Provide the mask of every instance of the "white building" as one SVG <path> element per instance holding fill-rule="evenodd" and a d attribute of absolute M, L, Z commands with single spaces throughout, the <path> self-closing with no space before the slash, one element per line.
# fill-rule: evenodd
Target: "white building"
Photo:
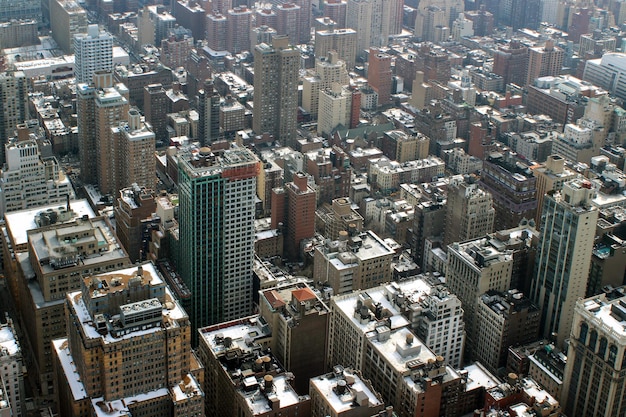
<path fill-rule="evenodd" d="M 588 81 L 600 87 L 605 89 L 620 99 L 626 99 L 626 54 L 613 52 L 604 54 L 601 58 L 589 60 L 586 63 L 583 74 L 583 80 Z"/>
<path fill-rule="evenodd" d="M 99 70 L 113 70 L 113 37 L 105 31 L 100 31 L 98 25 L 89 25 L 87 34 L 74 35 L 75 73 L 76 83 L 82 83 L 91 84 L 93 73 Z"/>
<path fill-rule="evenodd" d="M 7 414 L 14 417 L 22 417 L 22 407 L 23 397 L 25 393 L 24 389 L 23 372 L 24 368 L 21 350 L 11 319 L 6 323 L 0 325 L 0 391 L 4 392 L 9 403 L 9 407 L 13 414 Z M 4 416 L 2 402 L 4 393 L 0 392 L 0 416 Z M 4 387 L 1 386 L 4 381 Z"/>
<path fill-rule="evenodd" d="M 6 212 L 59 203 L 63 203 L 69 198 L 74 199 L 74 193 L 71 183 L 59 166 L 58 162 L 55 157 L 42 158 L 37 141 L 32 139 L 5 144 L 6 163 L 0 173 L 0 213 L 3 217 Z"/>
<path fill-rule="evenodd" d="M 342 88 L 340 84 L 336 83 L 330 89 L 319 90 L 318 121 L 317 130 L 318 134 L 329 135 L 339 126 L 349 127 L 351 114 L 352 95 L 347 89 Z"/>

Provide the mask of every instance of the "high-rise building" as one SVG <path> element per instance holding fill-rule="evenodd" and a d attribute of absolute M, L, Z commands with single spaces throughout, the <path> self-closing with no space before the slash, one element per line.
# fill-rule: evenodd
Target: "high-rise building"
<path fill-rule="evenodd" d="M 74 35 L 81 34 L 87 32 L 88 26 L 87 13 L 85 9 L 74 0 L 49 0 L 50 16 L 50 27 L 53 37 L 59 46 L 66 54 L 70 54 L 74 53 L 74 46 L 73 41 Z"/>
<path fill-rule="evenodd" d="M 555 76 L 560 74 L 562 69 L 565 54 L 564 50 L 559 47 L 554 45 L 554 40 L 548 39 L 543 47 L 538 46 L 529 48 L 527 77 L 526 80 L 526 84 L 532 84 L 537 78 L 547 76 Z"/>
<path fill-rule="evenodd" d="M 111 128 L 112 132 L 112 146 L 119 157 L 115 162 L 117 173 L 111 187 L 112 193 L 132 185 L 136 185 L 150 189 L 155 189 L 156 185 L 155 148 L 155 135 L 141 119 L 140 112 L 135 108 L 131 108 L 127 114 L 128 121 L 122 121 L 116 126 Z"/>
<path fill-rule="evenodd" d="M 154 193 L 152 190 L 136 185 L 120 190 L 119 196 L 114 206 L 114 210 L 116 225 L 116 231 L 120 242 L 127 251 L 130 259 L 134 262 L 145 260 L 148 254 L 145 247 L 144 230 L 145 221 L 151 218 L 156 211 L 157 206 Z"/>
<path fill-rule="evenodd" d="M 29 117 L 28 94 L 27 78 L 23 72 L 19 71 L 9 72 L 0 73 L 0 145 L 2 145 L 0 161 L 4 161 L 5 157 L 4 152 L 4 146 L 7 142 L 9 138 L 14 136 L 15 131 L 18 125 L 23 123 Z"/>
<path fill-rule="evenodd" d="M 583 180 L 572 180 L 565 183 L 560 191 L 548 193 L 544 198 L 541 222 L 541 235 L 535 263 L 535 276 L 531 284 L 530 298 L 542 309 L 541 330 L 544 338 L 555 338 L 558 346 L 563 346 L 571 328 L 576 300 L 585 296 L 593 247 L 598 210 L 590 205 L 595 193 L 590 182 Z"/>
<path fill-rule="evenodd" d="M 528 163 L 520 158 L 514 152 L 504 151 L 500 153 L 490 153 L 484 160 L 480 183 L 482 187 L 492 195 L 495 213 L 494 218 L 494 230 L 501 230 L 508 229 L 518 226 L 522 220 L 535 219 L 537 201 L 536 194 L 536 179 L 530 172 Z"/>
<path fill-rule="evenodd" d="M 40 22 L 42 21 L 42 2 L 35 0 L 14 0 L 10 1 L 3 1 L 0 5 L 0 22 L 8 22 L 12 20 L 29 19 L 34 19 Z"/>
<path fill-rule="evenodd" d="M 446 283 L 450 291 L 458 297 L 462 303 L 466 328 L 466 349 L 465 356 L 473 359 L 475 357 L 474 350 L 478 348 L 479 335 L 482 330 L 478 315 L 479 297 L 488 291 L 493 290 L 502 292 L 509 289 L 513 267 L 513 261 L 512 254 L 507 250 L 497 246 L 491 245 L 488 237 L 481 238 L 460 243 L 454 243 L 448 246 L 446 277 Z"/>
<path fill-rule="evenodd" d="M 477 305 L 476 317 L 481 329 L 477 334 L 473 351 L 475 358 L 489 370 L 495 373 L 506 364 L 509 347 L 528 343 L 536 340 L 539 332 L 539 322 L 541 313 L 538 307 L 520 292 L 516 290 L 510 290 L 505 293 L 490 291 L 480 296 L 480 300 Z"/>
<path fill-rule="evenodd" d="M 313 237 L 315 233 L 315 224 L 316 192 L 308 183 L 308 177 L 305 173 L 298 172 L 293 176 L 293 181 L 285 184 L 282 188 L 274 189 L 272 199 L 285 199 L 284 203 L 275 205 L 273 200 L 272 207 L 284 207 L 284 210 L 272 210 L 272 228 L 278 228 L 279 223 L 283 224 L 285 235 L 284 242 L 286 255 L 288 259 L 294 261 L 300 258 L 301 251 L 300 247 L 302 240 Z"/>
<path fill-rule="evenodd" d="M 176 19 L 178 24 L 192 31 L 193 38 L 197 40 L 204 39 L 205 35 L 205 17 L 207 12 L 196 0 L 178 0 L 172 2 L 172 14 Z"/>
<path fill-rule="evenodd" d="M 254 51 L 254 86 L 253 129 L 256 134 L 263 134 L 268 133 L 283 144 L 290 144 L 295 140 L 297 121 L 298 93 L 300 58 L 299 50 L 289 45 L 289 39 L 284 36 L 277 36 L 272 39 L 272 45 L 263 44 L 257 45 Z"/>
<path fill-rule="evenodd" d="M 586 416 L 601 415 L 620 415 L 626 412 L 625 392 L 622 388 L 625 377 L 622 371 L 626 355 L 626 332 L 623 327 L 626 320 L 626 297 L 623 286 L 611 292 L 576 301 L 572 323 L 563 382 L 562 401 L 566 415 Z"/>
<path fill-rule="evenodd" d="M 588 60 L 585 64 L 583 76 L 583 80 L 591 83 L 606 90 L 622 100 L 626 99 L 626 54 L 622 53 L 613 52 L 604 54 L 601 58 Z"/>
<path fill-rule="evenodd" d="M 347 231 L 341 231 L 339 240 L 329 241 L 316 247 L 314 258 L 314 274 L 318 280 L 325 283 L 332 288 L 334 294 L 343 294 L 354 290 L 371 288 L 391 280 L 391 261 L 395 253 L 393 249 L 382 239 L 370 230 L 361 234 L 355 233 L 350 238 Z"/>
<path fill-rule="evenodd" d="M 330 51 L 335 51 L 340 59 L 346 63 L 346 67 L 350 69 L 354 67 L 356 61 L 357 49 L 357 33 L 354 29 L 348 28 L 340 29 L 316 31 L 314 44 L 315 58 L 322 58 L 327 57 Z"/>
<path fill-rule="evenodd" d="M 156 46 L 160 45 L 162 40 L 167 38 L 169 30 L 174 28 L 176 24 L 176 18 L 170 14 L 165 6 L 161 5 L 148 5 L 139 10 L 137 18 L 138 39 L 139 45 L 151 45 Z"/>
<path fill-rule="evenodd" d="M 329 88 L 323 89 L 319 91 L 319 98 L 317 120 L 317 130 L 318 134 L 330 136 L 334 130 L 341 126 L 349 126 L 351 122 L 353 99 L 352 93 L 348 88 L 342 87 L 339 83 L 335 83 Z"/>
<path fill-rule="evenodd" d="M 6 163 L 0 172 L 0 216 L 12 211 L 53 204 L 64 203 L 69 198 L 74 198 L 74 191 L 69 179 L 60 168 L 57 160 L 53 157 L 42 157 L 37 141 L 33 139 L 28 139 L 5 144 Z"/>
<path fill-rule="evenodd" d="M 348 0 L 347 7 L 346 26 L 357 31 L 358 35 L 357 40 L 357 54 L 361 55 L 363 52 L 371 46 L 378 47 L 387 45 L 389 34 L 389 18 L 391 10 L 383 0 Z"/>
<path fill-rule="evenodd" d="M 493 72 L 503 78 L 503 83 L 506 85 L 510 83 L 515 84 L 521 87 L 525 85 L 527 78 L 528 56 L 528 48 L 524 46 L 517 40 L 512 40 L 507 46 L 500 46 L 494 54 Z"/>
<path fill-rule="evenodd" d="M 225 15 L 213 12 L 208 14 L 206 18 L 206 38 L 208 47 L 214 51 L 223 51 L 227 49 L 227 35 L 229 22 Z"/>
<path fill-rule="evenodd" d="M 516 30 L 522 28 L 538 29 L 539 25 L 541 22 L 541 9 L 540 0 L 508 0 L 499 3 L 498 18 L 499 23 L 511 27 Z M 574 39 L 574 43 L 578 43 L 578 39 Z"/>
<path fill-rule="evenodd" d="M 179 187 L 180 205 L 179 210 L 180 246 L 180 274 L 192 293 L 191 308 L 188 315 L 194 328 L 239 318 L 248 315 L 252 310 L 252 279 L 253 251 L 255 235 L 254 224 L 256 180 L 261 164 L 252 152 L 244 148 L 235 147 L 215 153 L 208 148 L 201 148 L 199 152 L 184 151 L 179 156 Z"/>
<path fill-rule="evenodd" d="M 271 351 L 285 368 L 297 377 L 293 387 L 302 395 L 306 395 L 309 390 L 309 380 L 315 376 L 319 375 L 319 371 L 326 368 L 326 355 L 327 329 L 329 317 L 329 309 L 307 284 L 300 284 L 282 285 L 274 289 L 261 291 L 259 304 L 260 316 L 267 322 L 272 333 Z"/>
<path fill-rule="evenodd" d="M 209 80 L 205 80 L 203 88 L 198 94 L 199 132 L 198 136 L 202 146 L 210 146 L 211 143 L 219 139 L 220 135 L 220 94 L 215 90 L 213 81 Z"/>
<path fill-rule="evenodd" d="M 170 36 L 162 40 L 160 46 L 160 60 L 166 67 L 174 69 L 185 65 L 189 57 L 191 51 L 194 45 L 194 41 L 190 31 L 181 27 L 177 27 L 170 31 Z"/>
<path fill-rule="evenodd" d="M 330 51 L 326 57 L 316 60 L 315 72 L 303 79 L 302 104 L 303 109 L 310 113 L 311 116 L 314 120 L 318 115 L 320 91 L 331 87 L 333 83 L 337 83 L 341 86 L 348 85 L 349 79 L 345 62 L 341 60 L 336 52 Z"/>
<path fill-rule="evenodd" d="M 543 202 L 546 195 L 553 191 L 560 191 L 564 183 L 575 178 L 577 174 L 565 166 L 565 159 L 558 155 L 554 154 L 549 156 L 544 164 L 532 168 L 533 173 L 537 179 L 536 184 L 537 206 L 535 220 L 535 226 L 539 229 L 541 226 L 541 218 L 543 210 Z"/>
<path fill-rule="evenodd" d="M 66 304 L 67 337 L 52 341 L 52 348 L 57 374 L 59 409 L 61 415 L 69 417 L 116 413 L 121 416 L 139 415 L 162 416 L 204 416 L 204 395 L 202 391 L 203 371 L 191 350 L 191 326 L 188 317 L 153 264 L 149 263 L 137 267 L 113 270 L 103 274 L 93 275 L 80 279 L 80 290 L 67 293 Z"/>
<path fill-rule="evenodd" d="M 470 183 L 458 178 L 452 178 L 448 187 L 447 208 L 444 237 L 444 247 L 455 242 L 461 242 L 484 236 L 493 231 L 493 227 L 495 215 L 495 210 L 493 207 L 493 199 L 490 193 L 479 188 L 477 183 Z"/>
<path fill-rule="evenodd" d="M 75 64 L 74 71 L 77 85 L 79 83 L 91 84 L 94 73 L 101 70 L 113 70 L 113 58 L 112 54 L 113 42 L 113 37 L 105 31 L 100 31 L 97 24 L 88 26 L 86 34 L 78 34 L 74 36 L 73 41 L 75 60 Z"/>
<path fill-rule="evenodd" d="M 250 47 L 250 38 L 252 23 L 253 12 L 245 6 L 239 6 L 226 12 L 227 23 L 226 40 L 226 49 L 233 54 L 246 50 Z"/>
<path fill-rule="evenodd" d="M 102 193 L 107 194 L 117 194 L 118 190 L 125 186 L 119 186 L 123 174 L 120 170 L 121 161 L 124 156 L 117 145 L 113 128 L 119 127 L 120 122 L 127 121 L 129 112 L 128 95 L 128 89 L 122 84 L 113 85 L 113 81 L 110 73 L 96 74 L 95 90 L 93 94 L 93 108 L 94 112 L 91 119 L 87 118 L 87 123 L 94 125 L 94 138 L 87 138 L 79 144 L 88 146 L 88 141 L 92 141 L 95 148 L 95 159 L 86 163 L 96 164 L 96 179 Z M 79 132 L 81 127 L 79 124 Z"/>
<path fill-rule="evenodd" d="M 24 373 L 25 367 L 22 350 L 12 319 L 7 316 L 0 318 L 0 390 L 5 394 L 8 401 L 11 412 L 6 416 L 19 417 L 25 415 L 25 411 L 24 402 L 26 398 L 26 393 L 24 383 Z M 0 405 L 0 415 L 4 417 L 3 410 L 3 406 Z M 2 397 L 0 397 L 0 403 L 2 402 Z"/>
<path fill-rule="evenodd" d="M 301 13 L 300 7 L 296 4 L 288 2 L 276 6 L 277 21 L 276 28 L 278 35 L 288 36 L 290 44 L 297 45 L 300 32 L 299 21 L 300 11 Z"/>
<path fill-rule="evenodd" d="M 167 129 L 167 120 L 162 115 L 170 113 L 168 106 L 169 101 L 166 94 L 166 89 L 160 84 L 150 84 L 144 87 L 144 97 L 143 101 L 144 105 L 143 110 L 146 122 L 151 124 L 156 140 L 162 143 L 168 143 L 169 139 Z"/>
<path fill-rule="evenodd" d="M 285 417 L 297 417 L 310 415 L 310 398 L 306 395 L 299 395 L 292 386 L 295 375 L 286 371 L 278 361 L 270 345 L 273 336 L 267 322 L 261 317 L 257 315 L 242 319 L 199 329 L 199 356 L 210 377 L 205 379 L 206 404 L 206 415 L 218 417 L 271 417 L 279 415 Z M 245 374 L 245 379 L 238 376 Z"/>
<path fill-rule="evenodd" d="M 391 60 L 391 56 L 382 52 L 375 48 L 369 48 L 368 71 L 368 84 L 378 93 L 378 102 L 379 106 L 383 106 L 389 104 L 391 98 L 392 82 Z"/>
<path fill-rule="evenodd" d="M 80 288 L 80 276 L 98 271 L 108 271 L 129 264 L 128 256 L 117 240 L 113 227 L 107 217 L 93 217 L 93 212 L 89 213 L 84 210 L 85 201 L 79 202 L 74 201 L 62 206 L 45 206 L 38 210 L 13 212 L 6 215 L 7 226 L 12 232 L 12 241 L 27 240 L 18 246 L 14 253 L 16 265 L 11 266 L 12 279 L 20 295 L 19 312 L 23 329 L 32 353 L 32 364 L 29 368 L 29 372 L 37 383 L 42 395 L 48 398 L 54 393 L 53 382 L 53 367 L 50 340 L 65 336 L 67 331 L 63 318 L 65 293 Z M 15 231 L 16 226 L 23 230 Z"/>
<path fill-rule="evenodd" d="M 335 23 L 337 29 L 341 29 L 346 28 L 347 6 L 347 0 L 328 0 L 324 5 L 324 16 L 332 19 Z"/>

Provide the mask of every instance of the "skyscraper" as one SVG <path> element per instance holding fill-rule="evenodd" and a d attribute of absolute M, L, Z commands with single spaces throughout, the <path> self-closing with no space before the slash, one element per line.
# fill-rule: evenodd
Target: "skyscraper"
<path fill-rule="evenodd" d="M 202 370 L 197 367 L 190 348 L 191 328 L 187 314 L 174 297 L 153 264 L 143 264 L 136 268 L 118 269 L 80 279 L 80 290 L 67 294 L 66 305 L 67 337 L 52 341 L 52 348 L 58 376 L 60 415 L 71 417 L 101 414 L 165 416 L 204 416 L 204 397 L 200 384 L 203 379 Z"/>
<path fill-rule="evenodd" d="M 53 37 L 61 49 L 67 54 L 73 53 L 73 39 L 74 35 L 87 32 L 88 23 L 86 10 L 74 0 L 49 0 L 50 18 L 50 27 Z"/>
<path fill-rule="evenodd" d="M 391 98 L 392 80 L 391 61 L 391 56 L 382 52 L 375 48 L 370 48 L 369 53 L 368 66 L 368 81 L 370 85 L 378 94 L 378 104 L 381 106 L 388 105 Z"/>
<path fill-rule="evenodd" d="M 83 83 L 90 84 L 94 73 L 99 70 L 113 70 L 113 64 L 112 52 L 113 42 L 113 37 L 105 31 L 100 31 L 97 24 L 93 24 L 88 26 L 86 34 L 76 34 L 73 41 L 75 60 L 75 67 L 74 71 L 76 79 L 76 83 Z"/>
<path fill-rule="evenodd" d="M 13 136 L 18 124 L 23 123 L 29 116 L 27 79 L 24 73 L 20 71 L 15 72 L 10 72 L 0 73 L 0 152 L 2 152 L 0 162 L 4 162 L 4 145 L 9 138 Z"/>
<path fill-rule="evenodd" d="M 565 414 L 573 416 L 617 416 L 626 414 L 626 396 L 623 388 L 626 377 L 623 371 L 626 358 L 626 331 L 624 327 L 626 320 L 626 296 L 623 286 L 612 292 L 586 299 L 580 299 L 576 302 L 569 341 L 569 347 L 563 381 L 564 388 L 562 402 Z"/>
<path fill-rule="evenodd" d="M 250 39 L 253 12 L 245 6 L 239 6 L 226 12 L 227 23 L 226 42 L 226 49 L 233 54 L 246 50 L 250 47 Z"/>
<path fill-rule="evenodd" d="M 448 186 L 447 209 L 444 236 L 444 247 L 455 242 L 460 242 L 484 236 L 493 231 L 493 227 L 495 215 L 495 211 L 491 194 L 479 188 L 477 183 L 469 183 L 463 180 L 453 178 Z"/>
<path fill-rule="evenodd" d="M 199 91 L 198 97 L 199 127 L 199 140 L 202 146 L 208 146 L 219 138 L 220 130 L 220 96 L 214 88 L 214 83 L 210 80 L 205 80 L 203 89 Z"/>
<path fill-rule="evenodd" d="M 179 216 L 181 249 L 180 254 L 180 274 L 192 293 L 191 306 L 188 312 L 193 327 L 196 328 L 242 317 L 252 312 L 252 274 L 254 238 L 254 222 L 256 187 L 256 177 L 260 168 L 260 163 L 254 154 L 247 149 L 234 147 L 217 153 L 205 147 L 198 150 L 184 150 L 179 156 L 179 189 L 180 201 Z"/>
<path fill-rule="evenodd" d="M 253 130 L 258 134 L 270 133 L 283 144 L 289 144 L 295 139 L 297 122 L 298 90 L 300 58 L 299 50 L 289 45 L 287 36 L 277 36 L 272 39 L 272 45 L 262 44 L 257 45 L 254 51 L 254 87 L 255 93 L 253 111 Z"/>
<path fill-rule="evenodd" d="M 545 338 L 556 336 L 556 340 L 561 347 L 570 333 L 576 300 L 584 296 L 588 277 L 598 214 L 598 210 L 590 205 L 595 193 L 590 182 L 581 180 L 573 180 L 564 184 L 561 191 L 549 193 L 544 198 L 541 222 L 541 234 L 535 266 L 535 277 L 531 284 L 530 298 L 542 309 L 541 330 Z"/>
<path fill-rule="evenodd" d="M 561 73 L 565 53 L 564 50 L 554 45 L 554 40 L 548 39 L 543 47 L 540 46 L 529 48 L 528 65 L 526 84 L 532 84 L 536 78 L 547 76 L 555 76 Z"/>

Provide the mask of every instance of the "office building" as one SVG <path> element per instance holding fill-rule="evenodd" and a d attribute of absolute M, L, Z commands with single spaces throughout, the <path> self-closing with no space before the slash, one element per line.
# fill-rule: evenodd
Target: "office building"
<path fill-rule="evenodd" d="M 576 300 L 584 297 L 588 279 L 598 213 L 597 209 L 590 204 L 595 193 L 590 182 L 581 180 L 572 180 L 565 183 L 560 191 L 549 193 L 544 197 L 541 225 L 541 236 L 536 258 L 535 277 L 531 284 L 531 290 L 529 297 L 542 309 L 541 331 L 544 338 L 556 339 L 558 346 L 563 346 L 571 328 Z"/>
<path fill-rule="evenodd" d="M 114 206 L 114 210 L 116 225 L 116 232 L 120 242 L 126 250 L 130 259 L 134 262 L 146 260 L 148 253 L 148 249 L 145 239 L 147 223 L 156 211 L 157 206 L 155 197 L 153 191 L 140 186 L 136 185 L 120 190 L 118 198 Z"/>
<path fill-rule="evenodd" d="M 231 137 L 238 131 L 245 129 L 247 125 L 246 114 L 246 110 L 244 106 L 232 96 L 228 96 L 224 100 L 220 102 L 219 113 L 219 130 L 227 137 Z"/>
<path fill-rule="evenodd" d="M 174 28 L 176 24 L 176 18 L 170 14 L 165 6 L 161 5 L 147 5 L 138 11 L 137 20 L 138 40 L 139 46 L 148 45 L 157 46 L 161 45 L 162 40 L 166 39 L 170 30 Z"/>
<path fill-rule="evenodd" d="M 320 370 L 326 369 L 326 349 L 328 320 L 330 316 L 329 309 L 307 284 L 301 284 L 280 285 L 273 289 L 261 291 L 259 304 L 260 316 L 267 322 L 272 334 L 271 350 L 278 360 L 287 370 L 295 375 L 294 389 L 301 395 L 306 395 L 309 391 L 309 380 L 319 374 Z"/>
<path fill-rule="evenodd" d="M 177 27 L 169 32 L 170 36 L 162 40 L 160 46 L 160 60 L 166 67 L 174 69 L 185 65 L 193 47 L 194 47 L 194 41 L 190 31 L 181 27 Z"/>
<path fill-rule="evenodd" d="M 307 395 L 301 396 L 292 388 L 293 378 L 298 376 L 288 372 L 279 364 L 270 346 L 272 336 L 267 322 L 261 316 L 252 316 L 247 318 L 198 329 L 199 335 L 199 356 L 210 378 L 205 378 L 206 408 L 206 415 L 221 417 L 269 417 L 277 415 L 288 417 L 310 416 L 310 399 Z"/>
<path fill-rule="evenodd" d="M 167 129 L 167 119 L 162 115 L 170 113 L 168 106 L 169 102 L 166 93 L 166 89 L 160 84 L 150 84 L 144 87 L 144 93 L 143 104 L 144 102 L 143 112 L 146 121 L 150 124 L 155 135 L 155 140 L 163 144 L 168 143 L 169 139 Z"/>
<path fill-rule="evenodd" d="M 341 231 L 338 240 L 329 241 L 315 248 L 314 263 L 314 275 L 320 281 L 332 288 L 334 294 L 343 294 L 354 290 L 371 288 L 391 280 L 391 261 L 395 253 L 384 240 L 371 231 L 360 233 L 355 233 L 350 237 L 347 231 Z"/>
<path fill-rule="evenodd" d="M 397 2 L 386 3 L 381 0 L 348 0 L 347 4 L 346 21 L 346 27 L 356 30 L 358 34 L 357 41 L 357 53 L 360 55 L 371 46 L 378 47 L 387 45 L 390 32 L 390 22 L 392 14 L 397 9 L 391 5 Z"/>
<path fill-rule="evenodd" d="M 192 151 L 184 151 L 179 154 L 179 232 L 181 241 L 179 268 L 182 277 L 192 294 L 191 307 L 188 314 L 194 328 L 247 316 L 252 310 L 252 278 L 256 181 L 260 168 L 260 163 L 254 154 L 245 148 L 234 147 L 226 150 L 213 152 L 208 148 Z M 207 239 L 209 233 L 213 238 Z"/>
<path fill-rule="evenodd" d="M 353 68 L 356 62 L 357 50 L 357 33 L 354 29 L 348 28 L 342 29 L 326 30 L 316 31 L 314 43 L 314 52 L 316 58 L 322 58 L 327 57 L 330 51 L 335 51 L 339 59 L 345 62 L 348 69 Z"/>
<path fill-rule="evenodd" d="M 24 416 L 26 411 L 25 404 L 26 394 L 24 383 L 25 365 L 21 345 L 18 339 L 15 327 L 11 318 L 5 312 L 1 312 L 7 316 L 0 318 L 0 390 L 5 397 L 10 410 L 6 417 L 18 417 Z M 0 396 L 0 415 L 4 417 L 2 402 L 3 398 Z"/>
<path fill-rule="evenodd" d="M 198 125 L 199 131 L 199 140 L 202 146 L 209 146 L 212 142 L 217 141 L 220 137 L 220 96 L 215 89 L 213 81 L 209 80 L 205 80 L 203 87 L 198 93 L 198 105 L 199 121 Z"/>
<path fill-rule="evenodd" d="M 337 198 L 332 201 L 332 204 L 324 204 L 319 207 L 316 213 L 316 228 L 327 238 L 333 240 L 339 239 L 342 231 L 354 231 L 359 232 L 363 229 L 364 219 L 352 206 L 352 201 L 348 198 Z"/>
<path fill-rule="evenodd" d="M 532 174 L 529 168 L 529 164 L 510 151 L 490 153 L 484 160 L 480 183 L 482 187 L 492 195 L 494 211 L 494 230 L 504 230 L 518 226 L 522 220 L 535 219 L 537 201 L 536 196 L 536 178 Z"/>
<path fill-rule="evenodd" d="M 327 56 L 316 60 L 315 70 L 303 79 L 302 102 L 302 107 L 310 114 L 312 119 L 316 119 L 318 116 L 320 95 L 320 91 L 328 89 L 332 87 L 334 83 L 344 86 L 349 84 L 349 78 L 345 61 L 341 60 L 336 52 L 330 51 Z"/>
<path fill-rule="evenodd" d="M 489 244 L 489 237 L 482 238 L 461 243 L 454 243 L 448 246 L 446 277 L 446 283 L 451 292 L 461 300 L 463 308 L 466 327 L 466 349 L 465 356 L 471 358 L 475 357 L 474 350 L 478 348 L 478 342 L 479 334 L 482 330 L 482 325 L 478 317 L 478 311 L 479 297 L 490 290 L 503 292 L 509 289 L 513 267 L 513 258 L 511 253 L 504 248 L 500 248 Z"/>
<path fill-rule="evenodd" d="M 52 204 L 64 204 L 67 199 L 74 199 L 74 191 L 70 180 L 60 168 L 58 162 L 54 156 L 42 157 L 40 151 L 38 143 L 34 138 L 20 141 L 15 141 L 5 144 L 6 161 L 0 173 L 0 214 L 4 216 L 8 212 Z"/>
<path fill-rule="evenodd" d="M 532 84 L 537 78 L 547 76 L 556 76 L 560 74 L 563 66 L 563 62 L 565 54 L 564 50 L 554 45 L 554 41 L 551 39 L 546 41 L 543 47 L 538 46 L 529 48 L 528 51 L 528 66 L 526 84 Z"/>
<path fill-rule="evenodd" d="M 87 33 L 88 27 L 87 13 L 85 9 L 74 0 L 49 0 L 50 18 L 50 27 L 52 34 L 59 47 L 63 50 L 65 54 L 70 54 L 74 53 L 74 45 L 73 41 L 74 35 Z"/>
<path fill-rule="evenodd" d="M 626 54 L 622 53 L 612 52 L 604 54 L 601 58 L 588 60 L 585 64 L 583 75 L 583 80 L 591 83 L 606 90 L 610 93 L 623 100 L 626 99 Z"/>
<path fill-rule="evenodd" d="M 625 377 L 622 372 L 626 351 L 626 333 L 624 329 L 626 322 L 626 298 L 622 287 L 612 292 L 585 299 L 578 299 L 575 304 L 567 354 L 567 363 L 565 367 L 563 395 L 564 412 L 568 415 L 584 416 L 601 415 L 619 415 L 626 412 L 625 392 L 622 388 Z"/>
<path fill-rule="evenodd" d="M 528 61 L 528 48 L 524 46 L 517 40 L 512 40 L 508 45 L 498 47 L 494 54 L 493 73 L 502 77 L 502 81 L 504 85 L 513 84 L 520 86 L 526 86 Z"/>
<path fill-rule="evenodd" d="M 535 220 L 535 224 L 538 229 L 541 227 L 541 219 L 543 211 L 543 202 L 546 195 L 552 191 L 560 191 L 564 183 L 575 178 L 577 174 L 565 166 L 565 159 L 558 155 L 554 154 L 549 156 L 545 163 L 532 168 L 533 173 L 537 179 L 536 184 L 537 206 Z"/>
<path fill-rule="evenodd" d="M 24 73 L 19 70 L 14 72 L 6 72 L 0 73 L 0 144 L 2 145 L 0 161 L 4 161 L 6 156 L 4 153 L 4 146 L 7 142 L 9 138 L 13 137 L 18 126 L 29 118 L 28 91 L 27 79 Z"/>
<path fill-rule="evenodd" d="M 80 280 L 80 290 L 68 293 L 66 298 L 68 335 L 64 338 L 54 340 L 52 344 L 58 388 L 59 412 L 64 416 L 86 416 L 116 413 L 121 416 L 139 415 L 162 416 L 204 416 L 204 396 L 201 386 L 203 372 L 190 347 L 191 329 L 188 316 L 171 293 L 164 280 L 153 264 L 149 263 L 133 267 L 85 277 Z"/>
<path fill-rule="evenodd" d="M 462 242 L 484 236 L 493 231 L 495 212 L 492 195 L 488 192 L 478 187 L 478 183 L 470 183 L 461 178 L 451 178 L 448 186 L 447 203 L 447 207 L 444 236 L 444 246 L 457 242 Z"/>
<path fill-rule="evenodd" d="M 255 94 L 253 110 L 253 129 L 256 134 L 270 133 L 279 143 L 290 145 L 296 138 L 299 72 L 300 62 L 300 53 L 298 49 L 289 46 L 287 37 L 278 36 L 273 38 L 271 45 L 261 44 L 256 46 L 254 52 L 254 84 Z"/>
<path fill-rule="evenodd" d="M 9 48 L 14 48 L 38 44 L 38 29 L 37 31 L 38 21 L 26 19 L 24 20 L 15 20 L 8 22 L 0 23 L 0 40 L 1 38 L 0 47 L 4 49 Z"/>
<path fill-rule="evenodd" d="M 113 42 L 113 37 L 105 31 L 99 29 L 98 25 L 89 25 L 87 29 L 87 33 L 76 34 L 73 39 L 73 47 L 75 59 L 74 71 L 77 84 L 82 83 L 91 84 L 94 73 L 101 70 L 113 70 L 113 58 L 112 54 Z"/>
<path fill-rule="evenodd" d="M 172 2 L 172 14 L 176 19 L 176 20 L 179 25 L 191 30 L 193 38 L 197 40 L 204 39 L 205 35 L 205 20 L 206 12 L 201 4 L 200 4 L 194 0 L 178 0 Z"/>
<path fill-rule="evenodd" d="M 272 212 L 272 229 L 279 228 L 281 223 L 284 231 L 285 255 L 291 262 L 301 258 L 301 246 L 302 240 L 310 238 L 315 235 L 315 222 L 316 194 L 314 189 L 308 184 L 309 178 L 306 174 L 299 172 L 293 175 L 293 181 L 285 184 L 282 188 L 277 188 L 273 189 L 272 198 L 272 205 L 275 209 Z"/>
<path fill-rule="evenodd" d="M 15 279 L 20 296 L 19 310 L 23 328 L 32 352 L 33 363 L 29 370 L 39 387 L 41 394 L 49 399 L 54 394 L 51 343 L 53 339 L 65 337 L 67 329 L 63 319 L 65 294 L 80 287 L 81 275 L 112 270 L 129 264 L 128 256 L 117 240 L 113 227 L 106 217 L 90 217 L 76 219 L 80 204 L 75 212 L 70 202 L 69 207 L 65 206 L 48 209 L 42 208 L 42 212 L 17 211 L 14 216 L 6 216 L 8 225 L 13 229 L 16 222 L 22 221 L 21 227 L 35 221 L 37 226 L 28 226 L 22 233 L 27 236 L 26 251 L 16 252 Z"/>
<path fill-rule="evenodd" d="M 38 21 L 42 21 L 42 3 L 37 0 L 19 0 L 13 1 L 3 1 L 0 5 L 0 22 L 8 22 L 14 19 L 16 20 L 25 19 L 33 19 Z"/>
<path fill-rule="evenodd" d="M 378 106 L 384 106 L 389 104 L 391 98 L 392 82 L 391 60 L 391 56 L 375 48 L 369 48 L 368 69 L 368 84 L 378 93 Z"/>
<path fill-rule="evenodd" d="M 505 366 L 509 347 L 528 343 L 536 340 L 539 333 L 540 309 L 519 291 L 515 290 L 510 290 L 505 293 L 494 291 L 489 291 L 481 296 L 477 306 L 477 319 L 481 329 L 476 335 L 473 353 L 475 358 L 489 370 L 496 374 L 499 369 Z"/>
<path fill-rule="evenodd" d="M 370 381 L 362 378 L 360 371 L 346 369 L 340 365 L 335 365 L 332 372 L 311 379 L 310 385 L 311 409 L 311 417 L 359 417 L 390 416 L 392 411 L 388 410 L 390 414 L 384 414 L 384 404 L 380 396 L 371 385 Z"/>

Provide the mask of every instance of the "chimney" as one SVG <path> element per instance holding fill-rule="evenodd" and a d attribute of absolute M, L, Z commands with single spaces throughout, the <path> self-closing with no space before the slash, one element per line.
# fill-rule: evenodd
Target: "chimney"
<path fill-rule="evenodd" d="M 266 375 L 263 377 L 264 383 L 264 389 L 266 393 L 272 391 L 273 387 L 273 377 L 270 375 Z"/>

